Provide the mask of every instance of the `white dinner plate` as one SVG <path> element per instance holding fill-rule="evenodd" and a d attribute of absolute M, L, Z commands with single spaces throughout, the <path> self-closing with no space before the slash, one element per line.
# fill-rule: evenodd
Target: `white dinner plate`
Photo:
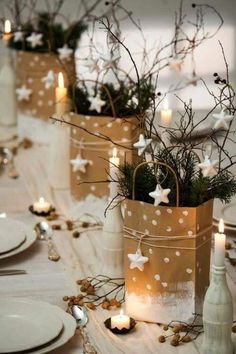
<path fill-rule="evenodd" d="M 12 353 L 27 350 L 38 347 L 47 343 L 58 337 L 63 327 L 63 322 L 54 309 L 54 307 L 47 303 L 25 299 L 9 298 L 0 299 L 0 353 Z"/>
<path fill-rule="evenodd" d="M 236 228 L 236 195 L 235 198 L 234 196 L 229 204 L 224 204 L 218 199 L 214 200 L 213 216 L 214 220 L 218 221 L 221 218 L 223 218 L 225 225 L 235 226 Z"/>
<path fill-rule="evenodd" d="M 8 218 L 0 218 L 0 254 L 2 254 L 10 251 L 17 248 L 18 247 L 26 240 L 25 229 L 25 225 L 21 222 Z"/>

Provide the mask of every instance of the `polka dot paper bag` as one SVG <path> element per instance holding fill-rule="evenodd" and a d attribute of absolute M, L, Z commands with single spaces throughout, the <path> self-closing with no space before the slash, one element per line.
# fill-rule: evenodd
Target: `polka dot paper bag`
<path fill-rule="evenodd" d="M 55 88 L 57 85 L 57 76 L 59 72 L 63 73 L 66 87 L 68 83 L 69 78 L 72 82 L 75 78 L 75 65 L 73 59 L 62 64 L 59 60 L 57 55 L 52 53 L 39 53 L 22 51 L 18 51 L 17 54 L 16 81 L 17 89 L 24 87 L 28 90 L 31 90 L 30 94 L 24 99 L 17 101 L 17 105 L 20 112 L 27 115 L 46 120 L 55 113 Z"/>
<path fill-rule="evenodd" d="M 134 200 L 126 200 L 125 205 L 124 237 L 125 249 L 125 273 L 126 295 L 126 308 L 129 315 L 138 320 L 167 323 L 172 320 L 179 320 L 186 321 L 191 319 L 193 313 L 202 313 L 202 308 L 205 292 L 209 284 L 210 253 L 211 247 L 212 215 L 212 200 L 197 207 L 178 207 L 158 206 Z"/>
<path fill-rule="evenodd" d="M 74 159 L 78 158 L 87 161 L 83 168 L 76 170 L 71 165 L 71 191 L 73 196 L 78 200 L 84 199 L 90 194 L 94 195 L 98 197 L 103 197 L 109 195 L 109 186 L 108 182 L 109 176 L 109 159 L 112 155 L 112 151 L 114 147 L 113 143 L 100 137 L 109 137 L 114 142 L 118 144 L 117 148 L 118 156 L 120 160 L 120 165 L 125 160 L 130 162 L 137 158 L 136 154 L 132 149 L 133 143 L 138 139 L 139 131 L 137 118 L 132 117 L 123 119 L 104 116 L 87 116 L 74 113 L 71 117 L 71 123 L 80 126 L 84 129 L 74 128 L 71 129 L 71 147 L 70 158 Z"/>

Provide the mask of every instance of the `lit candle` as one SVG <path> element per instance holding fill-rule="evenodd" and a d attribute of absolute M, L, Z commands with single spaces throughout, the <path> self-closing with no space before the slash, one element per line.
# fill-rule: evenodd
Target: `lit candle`
<path fill-rule="evenodd" d="M 224 233 L 224 224 L 223 219 L 220 219 L 219 224 L 219 233 L 216 233 L 215 236 L 215 246 L 214 261 L 214 265 L 216 266 L 221 267 L 225 266 L 225 248 L 226 236 Z"/>
<path fill-rule="evenodd" d="M 62 116 L 66 113 L 67 109 L 67 88 L 65 88 L 64 83 L 64 78 L 62 73 L 60 72 L 59 71 L 58 78 L 58 85 L 56 88 L 56 115 L 58 116 Z"/>
<path fill-rule="evenodd" d="M 110 188 L 110 198 L 112 199 L 116 197 L 118 193 L 118 183 L 114 181 L 117 181 L 117 176 L 119 172 L 119 159 L 117 156 L 117 149 L 115 148 L 113 148 L 113 156 L 109 159 L 110 165 L 109 163 L 109 168 L 110 176 L 111 180 L 109 188 Z"/>
<path fill-rule="evenodd" d="M 43 212 L 47 213 L 50 209 L 51 205 L 50 203 L 45 201 L 43 197 L 40 197 L 38 202 L 35 202 L 33 205 L 33 209 L 34 211 L 39 213 Z"/>
<path fill-rule="evenodd" d="M 164 101 L 163 107 L 164 106 L 162 110 L 161 111 L 161 126 L 166 127 L 170 127 L 172 119 L 172 111 L 168 106 L 168 102 L 166 98 Z"/>
<path fill-rule="evenodd" d="M 129 329 L 130 327 L 130 317 L 127 316 L 123 314 L 123 311 L 121 310 L 120 314 L 115 316 L 112 316 L 111 319 L 111 328 L 116 328 L 120 330 L 122 330 L 124 328 Z"/>
<path fill-rule="evenodd" d="M 11 37 L 12 36 L 11 29 L 11 24 L 10 20 L 5 20 L 4 29 L 3 40 L 8 41 Z"/>

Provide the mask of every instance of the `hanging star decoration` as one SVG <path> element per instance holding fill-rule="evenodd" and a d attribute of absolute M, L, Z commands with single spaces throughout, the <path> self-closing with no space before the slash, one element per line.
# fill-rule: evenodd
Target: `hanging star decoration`
<path fill-rule="evenodd" d="M 205 156 L 205 158 L 203 162 L 198 164 L 198 166 L 202 171 L 203 176 L 206 177 L 212 177 L 218 174 L 217 173 L 216 167 L 218 163 L 218 160 L 215 160 L 211 161 L 208 156 Z"/>
<path fill-rule="evenodd" d="M 105 53 L 107 54 L 102 54 L 101 57 L 100 57 L 103 62 L 102 65 L 103 69 L 106 69 L 107 70 L 115 66 L 116 62 L 120 59 L 120 56 L 116 55 L 118 56 L 111 55 L 110 53 Z"/>
<path fill-rule="evenodd" d="M 178 59 L 174 58 L 176 59 L 171 60 L 169 63 L 169 68 L 174 71 L 179 72 L 180 72 L 182 68 L 183 62 L 182 60 Z"/>
<path fill-rule="evenodd" d="M 107 103 L 101 99 L 100 96 L 101 95 L 98 95 L 94 96 L 88 97 L 88 99 L 90 103 L 89 111 L 90 110 L 92 111 L 95 110 L 98 112 L 96 113 L 101 113 L 101 111 L 102 107 Z"/>
<path fill-rule="evenodd" d="M 29 101 L 30 97 L 30 96 L 32 93 L 32 89 L 27 88 L 25 85 L 20 86 L 22 87 L 16 89 L 17 99 L 19 101 Z"/>
<path fill-rule="evenodd" d="M 229 129 L 229 125 L 232 120 L 233 120 L 233 116 L 231 115 L 227 115 L 225 111 L 223 110 L 221 110 L 221 112 L 217 114 L 213 114 L 213 117 L 216 118 L 216 121 L 213 127 L 213 129 L 217 130 L 221 128 L 225 130 L 227 130 Z"/>
<path fill-rule="evenodd" d="M 140 134 L 139 137 L 139 141 L 133 144 L 134 147 L 138 149 L 138 156 L 141 156 L 147 149 L 150 144 L 151 144 L 152 140 L 153 139 L 146 139 L 143 134 Z"/>
<path fill-rule="evenodd" d="M 51 88 L 54 84 L 55 79 L 55 75 L 53 71 L 51 70 L 49 70 L 47 74 L 47 75 L 42 78 L 42 82 L 46 83 L 45 84 L 45 88 L 47 89 Z"/>
<path fill-rule="evenodd" d="M 23 39 L 24 34 L 23 31 L 19 30 L 18 29 L 15 33 L 14 31 L 13 37 L 13 41 L 16 42 L 21 42 Z"/>
<path fill-rule="evenodd" d="M 38 33 L 32 32 L 34 33 L 30 33 L 32 34 L 26 38 L 26 40 L 31 46 L 31 48 L 35 48 L 42 45 L 43 44 L 42 39 L 43 34 L 42 33 Z"/>
<path fill-rule="evenodd" d="M 57 50 L 59 54 L 59 59 L 63 61 L 66 60 L 64 61 L 69 61 L 71 58 L 71 54 L 72 56 L 73 50 L 71 48 L 70 49 L 66 43 L 62 48 L 60 48 Z"/>
<path fill-rule="evenodd" d="M 72 163 L 73 168 L 73 172 L 77 172 L 78 171 L 84 173 L 86 172 L 86 168 L 85 168 L 88 163 L 89 165 L 89 161 L 85 159 L 82 158 L 80 154 L 78 154 L 75 159 L 70 160 L 71 165 Z"/>
<path fill-rule="evenodd" d="M 139 247 L 136 252 L 137 253 L 132 254 L 128 254 L 128 256 L 130 263 L 130 269 L 138 268 L 141 271 L 145 270 L 144 269 L 144 264 L 148 262 L 149 260 L 149 258 L 142 255 L 141 249 Z"/>
<path fill-rule="evenodd" d="M 100 71 L 100 68 L 98 64 L 98 58 L 88 58 L 83 61 L 83 66 L 87 68 L 89 72 L 89 73 L 98 72 Z"/>
<path fill-rule="evenodd" d="M 162 189 L 162 187 L 158 184 L 157 183 L 156 189 L 148 194 L 148 195 L 154 199 L 154 206 L 158 206 L 161 202 L 165 203 L 169 203 L 168 194 L 170 193 L 171 189 Z"/>

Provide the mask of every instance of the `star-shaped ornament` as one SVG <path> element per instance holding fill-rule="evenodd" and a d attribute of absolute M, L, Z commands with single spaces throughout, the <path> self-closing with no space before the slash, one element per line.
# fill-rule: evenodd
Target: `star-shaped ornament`
<path fill-rule="evenodd" d="M 14 31 L 13 37 L 13 41 L 16 42 L 20 42 L 22 41 L 24 36 L 24 32 L 23 32 L 19 30 L 18 29 L 15 33 Z"/>
<path fill-rule="evenodd" d="M 88 97 L 88 99 L 90 103 L 89 111 L 90 110 L 92 111 L 95 110 L 98 112 L 96 113 L 101 113 L 101 111 L 102 107 L 107 103 L 101 99 L 99 95 L 97 95 L 95 96 Z"/>
<path fill-rule="evenodd" d="M 32 93 L 32 89 L 27 88 L 25 85 L 20 86 L 22 87 L 16 89 L 17 99 L 19 101 L 29 101 L 30 97 L 30 96 Z"/>
<path fill-rule="evenodd" d="M 227 115 L 224 110 L 221 110 L 221 112 L 217 114 L 213 114 L 213 117 L 216 118 L 216 121 L 214 125 L 213 129 L 217 130 L 221 128 L 225 130 L 227 130 L 229 129 L 229 125 L 232 120 L 233 120 L 233 116 L 231 115 Z"/>
<path fill-rule="evenodd" d="M 148 195 L 154 199 L 154 206 L 158 206 L 161 202 L 165 203 L 169 203 L 168 194 L 169 194 L 171 190 L 169 188 L 167 189 L 162 189 L 162 187 L 158 184 L 157 183 L 156 189 L 148 194 Z"/>
<path fill-rule="evenodd" d="M 100 71 L 100 68 L 98 64 L 98 58 L 88 58 L 84 60 L 82 65 L 88 69 L 89 73 L 98 72 Z"/>
<path fill-rule="evenodd" d="M 145 270 L 144 269 L 144 264 L 148 262 L 149 260 L 149 258 L 142 255 L 140 248 L 139 247 L 135 254 L 128 254 L 129 262 L 130 260 L 130 269 L 138 268 L 141 271 Z"/>
<path fill-rule="evenodd" d="M 41 46 L 43 44 L 42 39 L 43 34 L 42 33 L 38 33 L 32 32 L 34 33 L 30 33 L 32 34 L 26 38 L 26 41 L 29 42 L 32 48 L 36 48 L 37 46 Z"/>
<path fill-rule="evenodd" d="M 138 106 L 138 99 L 134 96 L 127 102 L 129 106 L 130 105 L 133 106 L 131 105 Z"/>
<path fill-rule="evenodd" d="M 198 164 L 198 166 L 202 171 L 203 176 L 206 177 L 212 177 L 218 174 L 217 173 L 216 167 L 218 163 L 218 160 L 215 160 L 211 161 L 208 156 L 205 156 L 205 160 L 201 163 Z"/>
<path fill-rule="evenodd" d="M 111 54 L 110 53 L 104 54 L 101 56 L 101 58 L 103 62 L 102 66 L 104 67 L 102 68 L 107 70 L 113 67 L 116 63 L 116 61 L 120 59 L 120 56 L 116 55 L 118 56 L 111 56 Z"/>
<path fill-rule="evenodd" d="M 86 168 L 85 168 L 88 163 L 89 165 L 89 161 L 85 159 L 82 158 L 80 154 L 78 154 L 75 159 L 70 160 L 71 165 L 72 163 L 73 168 L 73 172 L 77 172 L 78 171 L 84 173 L 86 172 Z"/>
<path fill-rule="evenodd" d="M 179 59 L 174 59 L 170 61 L 169 64 L 169 68 L 174 71 L 179 72 L 180 72 L 183 64 L 183 61 Z"/>
<path fill-rule="evenodd" d="M 138 156 L 141 156 L 142 154 L 148 147 L 151 144 L 152 140 L 153 139 L 146 139 L 143 134 L 140 134 L 139 137 L 139 141 L 133 144 L 134 147 L 138 149 Z"/>
<path fill-rule="evenodd" d="M 70 49 L 66 43 L 62 48 L 60 48 L 57 50 L 59 54 L 59 59 L 63 61 L 65 60 L 68 61 L 71 59 L 71 54 L 72 56 L 73 50 L 71 48 Z"/>
<path fill-rule="evenodd" d="M 42 78 L 42 82 L 46 83 L 45 84 L 45 88 L 48 89 L 52 87 L 54 83 L 55 79 L 55 75 L 53 71 L 51 70 L 49 70 L 47 74 L 47 75 Z"/>

